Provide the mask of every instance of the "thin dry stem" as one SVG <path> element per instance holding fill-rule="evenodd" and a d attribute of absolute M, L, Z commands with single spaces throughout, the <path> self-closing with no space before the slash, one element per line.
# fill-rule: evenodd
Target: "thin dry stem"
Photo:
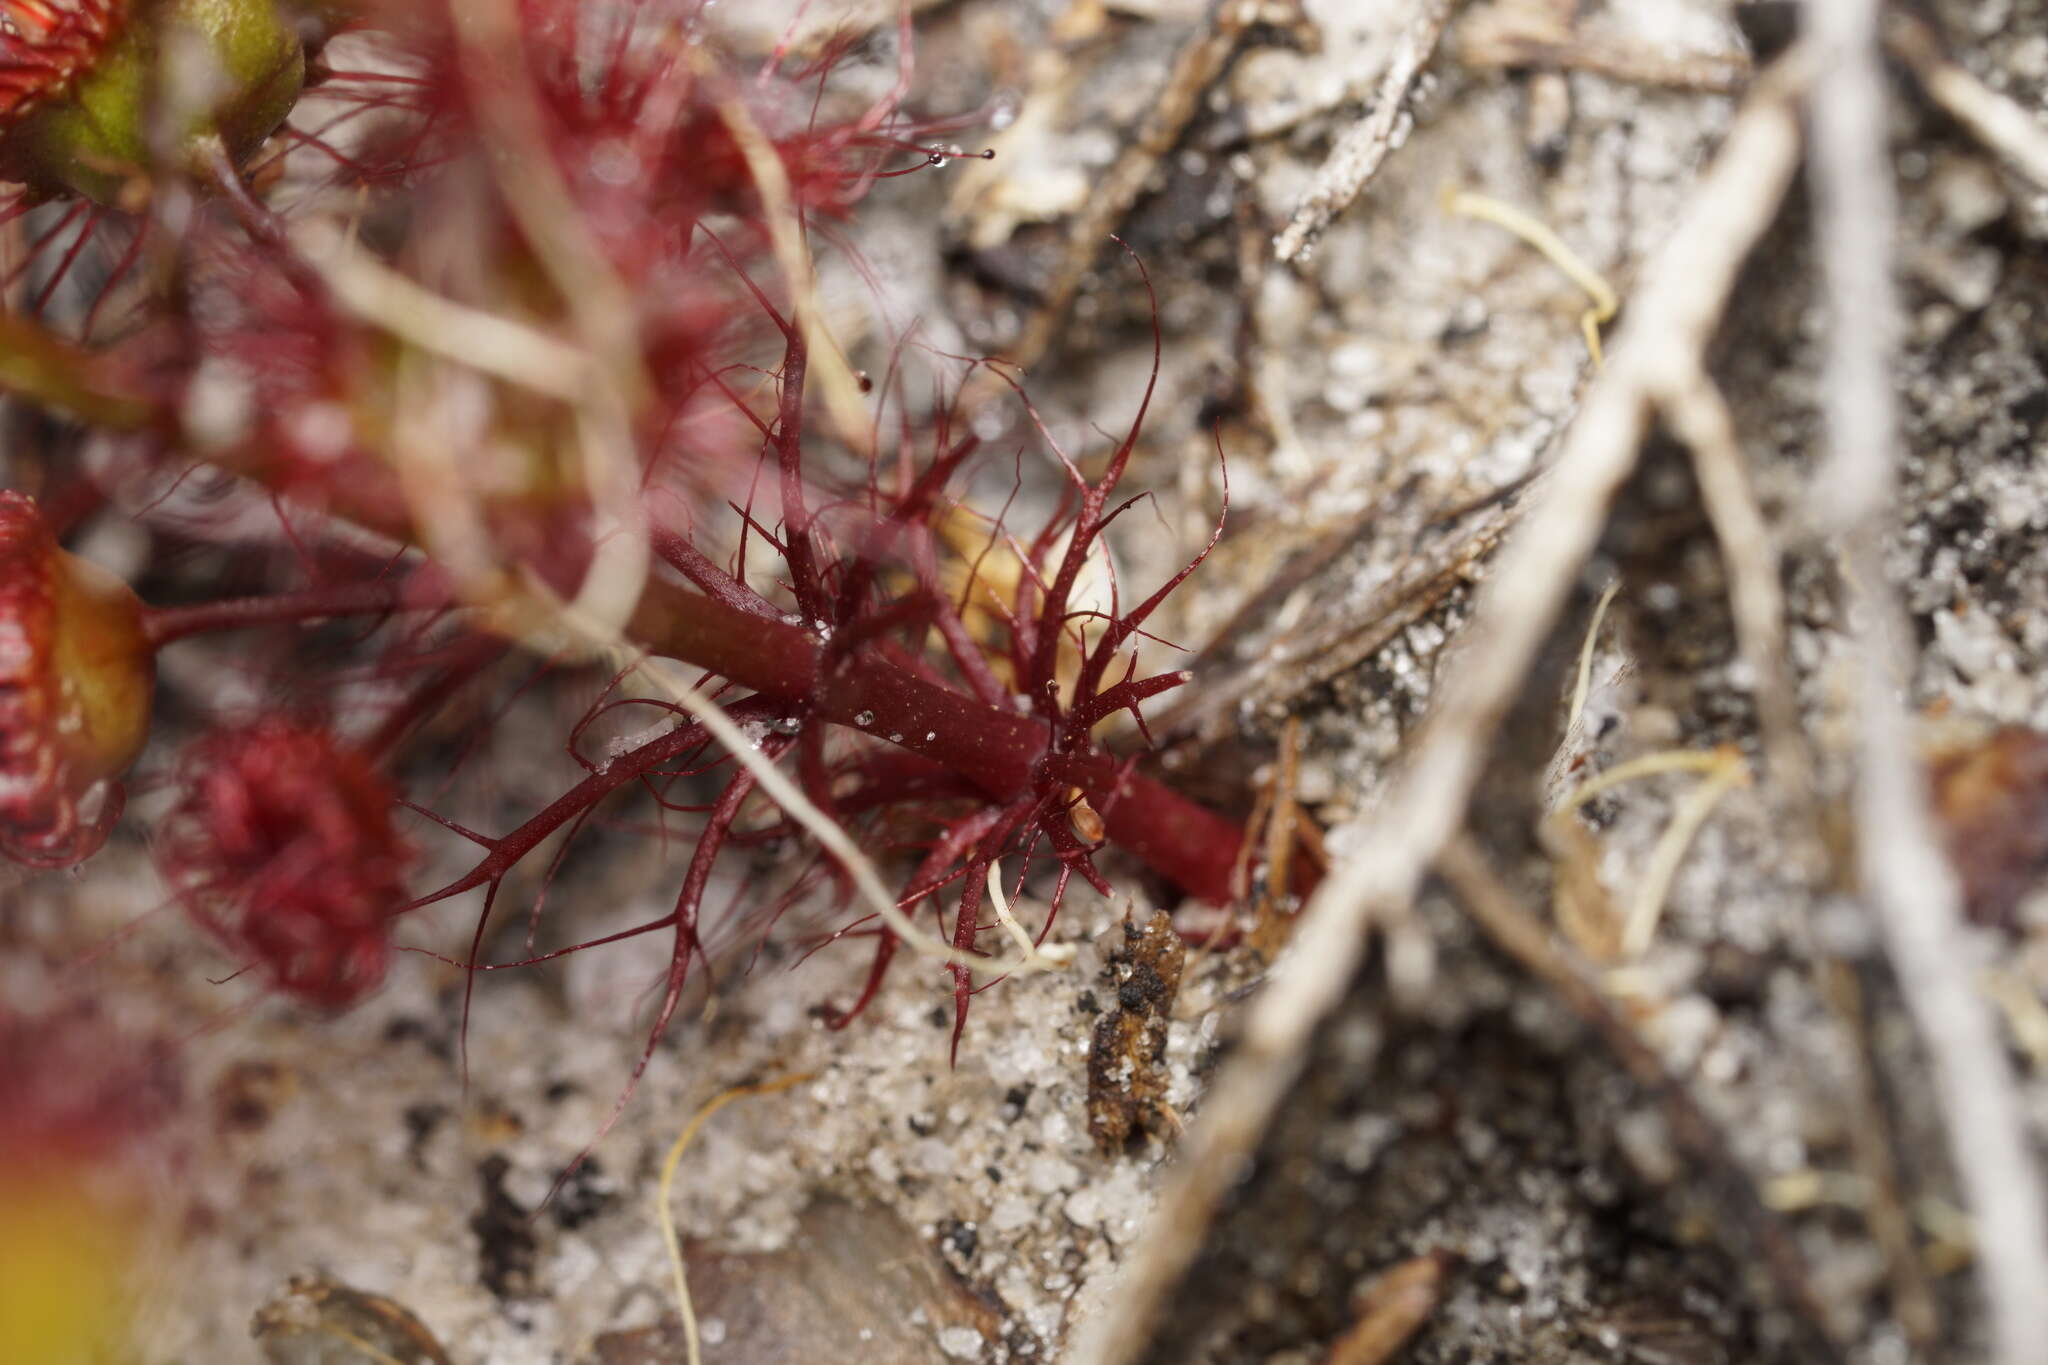
<path fill-rule="evenodd" d="M 1840 960 L 1824 959 L 1814 965 L 1815 984 L 1852 1045 L 1846 1049 L 1847 1072 L 1844 1098 L 1850 1110 L 1849 1147 L 1868 1194 L 1863 1211 L 1873 1239 L 1885 1256 L 1890 1277 L 1893 1311 L 1908 1339 L 1922 1346 L 1939 1339 L 1939 1311 L 1914 1242 L 1912 1220 L 1899 1188 L 1899 1166 L 1892 1128 L 1879 1091 L 1876 1069 L 1876 1049 L 1863 991 L 1854 969 Z"/>
<path fill-rule="evenodd" d="M 418 349 L 567 403 L 577 401 L 585 390 L 591 363 L 585 351 L 523 324 L 450 300 L 362 253 L 339 227 L 320 220 L 308 220 L 293 230 L 293 245 L 345 309 Z"/>
<path fill-rule="evenodd" d="M 1735 753 L 1717 752 L 1718 761 L 1678 805 L 1642 871 L 1637 891 L 1624 924 L 1619 947 L 1624 958 L 1637 958 L 1647 951 L 1653 940 L 1678 869 L 1689 847 L 1725 793 L 1748 782 L 1748 768 Z"/>
<path fill-rule="evenodd" d="M 1072 964 L 1077 953 L 1071 944 L 1059 944 L 1040 948 L 1013 915 L 1003 890 L 1000 860 L 993 860 L 989 865 L 986 879 L 989 896 L 999 923 L 1018 946 L 1021 961 L 1028 963 L 1038 970 L 1057 970 Z"/>
<path fill-rule="evenodd" d="M 1572 697 L 1567 716 L 1566 730 L 1568 736 L 1577 729 L 1582 719 L 1591 689 L 1592 666 L 1600 631 L 1606 615 L 1620 588 L 1620 583 L 1617 579 L 1605 589 L 1596 604 L 1578 659 Z"/>
<path fill-rule="evenodd" d="M 1742 1166 L 1723 1131 L 1694 1098 L 1682 1077 L 1674 1075 L 1621 1009 L 1612 1004 L 1583 963 L 1556 942 L 1513 889 L 1504 882 L 1470 832 L 1460 833 L 1445 845 L 1435 865 L 1473 921 L 1495 947 L 1515 961 L 1593 1031 L 1638 1087 L 1658 1099 L 1674 1142 L 1694 1160 L 1718 1194 L 1718 1213 L 1750 1241 L 1805 1329 L 1805 1361 L 1837 1361 L 1841 1358 L 1800 1246 Z"/>
<path fill-rule="evenodd" d="M 1510 232 L 1552 263 L 1588 296 L 1591 306 L 1581 315 L 1580 326 L 1589 354 L 1596 368 L 1604 363 L 1599 329 L 1614 318 L 1620 309 L 1620 298 L 1607 279 L 1579 256 L 1553 229 L 1536 217 L 1504 201 L 1474 191 L 1450 190 L 1443 201 L 1448 212 L 1489 222 Z"/>
<path fill-rule="evenodd" d="M 1338 141 L 1274 246 L 1277 259 L 1288 263 L 1300 256 L 1318 234 L 1366 188 L 1391 150 L 1412 86 L 1430 61 L 1458 0 L 1421 0 L 1381 80 L 1371 111 Z"/>
<path fill-rule="evenodd" d="M 702 1106 L 682 1130 L 666 1154 L 659 1177 L 656 1204 L 657 1218 L 672 1273 L 672 1281 L 682 1322 L 688 1365 L 701 1365 L 701 1337 L 688 1284 L 686 1265 L 673 1208 L 674 1183 L 681 1157 L 706 1122 L 729 1103 L 742 1098 L 779 1093 L 814 1078 L 810 1073 L 801 1073 L 769 1081 L 728 1088 Z"/>
<path fill-rule="evenodd" d="M 1431 1252 L 1411 1259 L 1386 1270 L 1357 1296 L 1355 1321 L 1324 1358 L 1323 1365 L 1387 1365 L 1434 1314 L 1444 1298 L 1451 1257 Z"/>
<path fill-rule="evenodd" d="M 1921 20 L 1903 13 L 1894 13 L 1884 31 L 1888 49 L 1911 69 L 1927 96 L 1986 146 L 2037 187 L 2048 190 L 2048 127 L 2021 105 L 1984 84 L 1962 66 L 1944 56 L 1934 34 Z"/>
<path fill-rule="evenodd" d="M 528 61 L 517 0 L 469 0 L 455 9 L 455 30 L 467 91 L 481 114 L 476 123 L 500 192 L 596 364 L 581 368 L 582 387 L 575 399 L 584 484 L 596 511 L 593 555 L 573 603 L 583 616 L 617 626 L 628 620 L 644 589 L 652 563 L 644 504 L 639 495 L 633 416 L 655 389 L 640 347 L 639 308 L 574 202 L 550 145 L 538 91 Z M 437 508 L 414 505 L 416 523 L 432 518 Z"/>
<path fill-rule="evenodd" d="M 1041 301 L 1005 357 L 1021 368 L 1028 368 L 1046 353 L 1086 275 L 1142 194 L 1160 160 L 1175 147 L 1200 106 L 1201 98 L 1222 73 L 1252 25 L 1262 17 L 1267 0 L 1218 0 L 1201 28 L 1185 43 L 1151 108 L 1116 161 L 1090 190 L 1087 203 L 1068 227 L 1059 263 L 1044 287 Z"/>
<path fill-rule="evenodd" d="M 1530 14 L 1528 5 L 1511 7 L 1503 3 L 1473 15 L 1461 28 L 1456 54 L 1462 64 L 1483 69 L 1526 69 L 1555 72 L 1576 71 L 1645 86 L 1717 94 L 1739 94 L 1752 73 L 1748 55 L 1739 51 L 1683 51 L 1575 30 L 1554 15 Z"/>
<path fill-rule="evenodd" d="M 868 453 L 873 443 L 870 415 L 861 394 L 860 382 L 826 324 L 818 296 L 815 265 L 787 171 L 775 147 L 741 99 L 727 95 L 717 100 L 717 111 L 745 161 L 759 198 L 776 262 L 789 289 L 795 321 L 805 343 L 809 377 L 817 382 L 827 411 L 841 439 L 853 452 Z M 699 78 L 716 75 L 708 54 L 693 46 L 690 55 Z"/>
<path fill-rule="evenodd" d="M 1751 248 L 1772 222 L 1797 166 L 1801 143 L 1796 101 L 1807 76 L 1803 52 L 1761 75 L 1680 220 L 1644 274 L 1606 370 L 1596 380 L 1552 472 L 1483 588 L 1461 654 L 1447 662 L 1439 702 L 1418 741 L 1416 754 L 1379 807 L 1364 845 L 1333 869 L 1302 915 L 1294 942 L 1249 1012 L 1240 1048 L 1217 1079 L 1147 1235 L 1125 1271 L 1117 1296 L 1089 1326 L 1075 1358 L 1089 1365 L 1122 1365 L 1140 1354 L 1162 1301 L 1201 1242 L 1202 1231 L 1304 1063 L 1312 1029 L 1347 991 L 1374 928 L 1412 919 L 1410 905 L 1424 873 L 1459 826 L 1492 739 L 1601 532 L 1611 501 L 1633 469 L 1663 377 L 1697 364 Z"/>
<path fill-rule="evenodd" d="M 1830 446 L 1819 519 L 1839 532 L 1856 657 L 1857 777 L 1854 801 L 1860 883 L 1882 931 L 1902 994 L 1924 1041 L 1964 1202 L 1973 1219 L 1996 1361 L 2020 1365 L 2039 1360 L 2043 1306 L 2048 1304 L 2048 1198 L 2031 1152 L 2016 1083 L 1986 1001 L 1976 992 L 1965 952 L 1959 886 L 1936 835 L 1900 689 L 1911 640 L 1883 572 L 1899 455 L 1897 406 L 1890 374 L 1897 327 L 1891 255 L 1896 218 L 1883 68 L 1879 56 L 1880 6 L 1873 0 L 1838 0 L 1810 8 L 1814 37 L 1828 59 L 1813 104 L 1813 178 L 1817 239 L 1830 315 L 1824 410 Z"/>
<path fill-rule="evenodd" d="M 1787 664 L 1786 633 L 1778 547 L 1756 499 L 1727 402 L 1702 367 L 1688 378 L 1669 386 L 1663 396 L 1666 419 L 1676 437 L 1687 446 L 1707 516 L 1722 552 L 1740 655 L 1752 675 L 1763 744 L 1774 788 L 1803 828 L 1812 808 L 1811 762 L 1801 728 L 1796 692 Z"/>

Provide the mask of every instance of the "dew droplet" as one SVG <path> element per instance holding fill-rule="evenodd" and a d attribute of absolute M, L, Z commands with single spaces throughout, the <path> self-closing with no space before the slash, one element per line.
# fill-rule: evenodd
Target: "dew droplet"
<path fill-rule="evenodd" d="M 888 736 L 889 742 L 896 744 L 901 744 L 903 740 L 903 736 L 899 733 L 892 733 Z"/>
<path fill-rule="evenodd" d="M 875 718 L 874 713 L 870 710 L 863 710 L 852 719 L 855 726 L 864 728 L 872 724 Z"/>

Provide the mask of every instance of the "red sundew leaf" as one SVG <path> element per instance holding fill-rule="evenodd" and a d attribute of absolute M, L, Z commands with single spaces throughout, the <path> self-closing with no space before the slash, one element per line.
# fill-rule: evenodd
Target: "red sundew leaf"
<path fill-rule="evenodd" d="M 94 64 L 127 18 L 127 6 L 114 0 L 0 0 L 0 131 L 41 104 L 62 96 L 77 76 Z"/>
<path fill-rule="evenodd" d="M 393 792 L 365 759 L 321 729 L 274 717 L 212 732 L 192 746 L 179 766 L 180 800 L 163 823 L 157 848 L 159 864 L 190 915 L 240 958 L 260 964 L 276 988 L 319 1007 L 338 1008 L 354 1003 L 381 982 L 389 958 L 389 915 L 405 898 L 404 881 L 414 853 L 392 824 Z"/>

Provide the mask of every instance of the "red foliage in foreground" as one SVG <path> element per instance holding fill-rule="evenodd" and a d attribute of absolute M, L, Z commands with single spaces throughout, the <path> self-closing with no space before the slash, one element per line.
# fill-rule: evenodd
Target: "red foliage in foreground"
<path fill-rule="evenodd" d="M 292 550 L 274 595 L 145 610 L 147 656 L 193 634 L 359 616 L 373 626 L 349 651 L 278 681 L 254 719 L 227 717 L 168 772 L 179 794 L 155 837 L 165 873 L 196 920 L 279 988 L 326 1007 L 355 1001 L 383 975 L 393 927 L 408 910 L 483 888 L 467 968 L 522 965 L 593 944 L 492 964 L 480 958 L 499 886 L 552 836 L 640 807 L 693 817 L 694 838 L 670 912 L 604 942 L 665 930 L 672 944 L 649 1054 L 706 950 L 703 903 L 716 861 L 736 845 L 802 841 L 793 824 L 764 824 L 755 779 L 674 706 L 645 700 L 598 705 L 566 736 L 494 733 L 498 746 L 566 743 L 586 775 L 505 834 L 472 832 L 397 797 L 408 737 L 453 705 L 474 706 L 512 642 L 538 647 L 554 671 L 592 673 L 593 663 L 528 628 L 565 604 L 609 603 L 628 652 L 701 672 L 769 760 L 788 765 L 809 798 L 882 856 L 906 855 L 899 905 L 936 914 L 955 952 L 956 1044 L 973 990 L 989 867 L 1049 865 L 1051 914 L 1076 876 L 1108 892 L 1096 859 L 1107 843 L 1126 849 L 1193 896 L 1229 900 L 1243 835 L 1105 747 L 1099 728 L 1188 677 L 1139 671 L 1145 624 L 1196 563 L 1137 599 L 1085 600 L 1080 586 L 1131 500 L 1117 501 L 1152 390 L 1094 476 L 1049 439 L 1065 492 L 1043 524 L 1025 530 L 967 507 L 961 489 L 979 447 L 961 411 L 906 412 L 897 354 L 867 410 L 871 428 L 822 433 L 812 414 L 819 371 L 833 367 L 790 276 L 790 232 L 853 213 L 881 180 L 954 153 L 930 140 L 953 125 L 906 116 L 907 30 L 896 85 L 883 99 L 834 115 L 834 54 L 810 69 L 740 72 L 707 40 L 696 4 L 597 5 L 596 0 L 450 0 L 350 12 L 354 34 L 319 51 L 298 117 L 242 165 L 204 157 L 135 191 L 196 190 L 165 270 L 130 278 L 150 217 L 105 248 L 101 291 L 63 311 L 52 283 L 6 324 L 29 358 L 0 381 L 93 427 L 114 455 L 92 475 L 58 450 L 42 466 L 46 485 L 74 492 L 112 469 L 113 495 L 147 514 L 191 478 L 213 479 Z M 393 806 L 407 805 L 482 849 L 467 873 L 409 897 Z M 628 705 L 668 711 L 670 720 L 599 762 L 580 755 L 586 727 Z M 89 854 L 96 838 L 63 843 L 44 812 L 0 807 L 6 851 Z M 17 640 L 0 687 L 43 666 L 32 611 L 18 593 L 0 603 L 0 639 Z M 61 281 L 100 219 L 64 211 L 39 259 Z M 863 917 L 838 930 L 873 940 L 870 981 L 841 1024 L 871 1000 L 899 945 L 888 926 Z M 49 741 L 45 714 L 14 707 L 0 736 L 8 754 Z M 791 899 L 837 876 L 813 854 L 812 872 L 751 922 L 764 935 Z M 246 549 L 247 520 L 211 535 L 229 563 L 278 566 Z M 607 575 L 634 545 L 648 553 L 624 599 Z M 348 714 L 348 735 L 283 716 Z M 161 544 L 210 539 L 189 517 Z M 978 557 L 940 532 L 977 526 Z M 387 685 L 373 704 L 349 688 L 368 675 Z"/>

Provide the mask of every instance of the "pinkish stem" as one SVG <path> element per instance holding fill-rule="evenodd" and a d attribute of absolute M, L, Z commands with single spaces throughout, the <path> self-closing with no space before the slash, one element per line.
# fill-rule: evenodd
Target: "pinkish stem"
<path fill-rule="evenodd" d="M 191 636 L 275 624 L 301 623 L 325 618 L 370 615 L 440 606 L 446 603 L 445 595 L 422 591 L 412 577 L 399 576 L 277 594 L 202 603 L 189 606 L 149 608 L 144 615 L 144 636 L 153 649 Z"/>
<path fill-rule="evenodd" d="M 1218 903 L 1228 903 L 1242 830 L 1234 823 L 1101 753 L 1061 753 L 1055 775 L 1045 765 L 1052 737 L 1043 719 L 979 702 L 868 653 L 820 677 L 825 646 L 807 629 L 750 613 L 671 583 L 651 581 L 627 633 L 650 649 L 702 668 L 773 700 L 807 708 L 818 718 L 860 729 L 956 771 L 1005 804 L 1053 779 L 1085 790 L 1111 837 L 1191 895 Z"/>

